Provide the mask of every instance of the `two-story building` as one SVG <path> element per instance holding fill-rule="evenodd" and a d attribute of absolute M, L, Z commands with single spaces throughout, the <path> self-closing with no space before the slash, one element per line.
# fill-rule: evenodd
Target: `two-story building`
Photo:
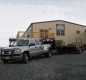
<path fill-rule="evenodd" d="M 78 42 L 84 44 L 86 44 L 86 31 L 85 30 L 86 26 L 70 22 L 62 20 L 56 20 L 52 21 L 48 21 L 40 22 L 31 23 L 31 24 L 24 33 L 22 37 L 26 37 L 37 38 L 55 38 L 55 40 L 62 40 L 66 43 L 64 44 L 69 44 L 73 42 Z"/>

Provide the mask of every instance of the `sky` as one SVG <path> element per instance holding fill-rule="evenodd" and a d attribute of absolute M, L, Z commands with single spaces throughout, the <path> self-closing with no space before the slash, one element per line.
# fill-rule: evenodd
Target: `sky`
<path fill-rule="evenodd" d="M 36 22 L 46 21 L 57 20 L 65 20 L 71 22 L 77 23 L 79 24 L 86 25 L 86 0 L 0 0 L 0 46 L 3 47 L 8 46 L 9 44 L 9 38 L 15 38 L 18 31 L 24 31 L 28 28 L 31 23 Z"/>

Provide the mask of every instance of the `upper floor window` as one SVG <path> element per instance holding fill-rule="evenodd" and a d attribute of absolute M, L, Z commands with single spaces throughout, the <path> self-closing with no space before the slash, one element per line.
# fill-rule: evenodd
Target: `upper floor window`
<path fill-rule="evenodd" d="M 86 28 L 85 31 L 86 33 Z"/>
<path fill-rule="evenodd" d="M 65 35 L 65 26 L 62 24 L 57 24 L 56 27 L 56 35 L 63 36 Z"/>
<path fill-rule="evenodd" d="M 80 31 L 76 31 L 77 34 L 80 34 Z"/>

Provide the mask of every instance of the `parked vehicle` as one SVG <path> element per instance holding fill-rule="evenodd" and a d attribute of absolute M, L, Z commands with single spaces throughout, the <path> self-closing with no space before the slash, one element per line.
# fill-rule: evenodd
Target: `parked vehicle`
<path fill-rule="evenodd" d="M 30 58 L 34 56 L 43 55 L 47 56 L 45 57 L 50 57 L 52 52 L 50 44 L 45 44 L 47 45 L 40 44 L 40 41 L 38 39 L 30 38 L 23 38 L 16 40 L 13 44 L 8 47 L 2 49 L 1 54 L 1 58 L 5 64 L 7 62 L 10 60 L 20 60 L 24 62 L 25 63 L 27 63 Z"/>

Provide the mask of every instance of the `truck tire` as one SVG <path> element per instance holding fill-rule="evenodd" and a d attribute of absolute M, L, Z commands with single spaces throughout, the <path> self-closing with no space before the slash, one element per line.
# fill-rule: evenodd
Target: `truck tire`
<path fill-rule="evenodd" d="M 78 53 L 81 54 L 83 52 L 81 48 L 80 49 Z"/>
<path fill-rule="evenodd" d="M 60 52 L 57 48 L 56 53 L 57 54 L 58 54 L 59 56 Z"/>
<path fill-rule="evenodd" d="M 49 52 L 44 55 L 47 57 L 51 57 L 52 53 L 52 51 L 50 49 Z"/>
<path fill-rule="evenodd" d="M 23 55 L 23 62 L 25 65 L 28 61 L 28 55 L 29 54 L 25 53 Z"/>
<path fill-rule="evenodd" d="M 8 60 L 3 60 L 3 63 L 8 63 Z"/>

